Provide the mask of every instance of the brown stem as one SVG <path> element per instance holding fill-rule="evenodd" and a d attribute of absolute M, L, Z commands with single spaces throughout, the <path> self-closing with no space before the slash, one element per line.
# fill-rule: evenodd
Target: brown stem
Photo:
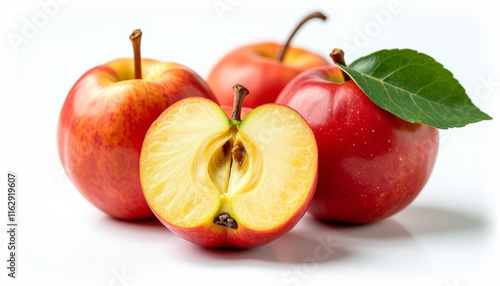
<path fill-rule="evenodd" d="M 249 92 L 247 88 L 240 84 L 236 83 L 233 87 L 234 97 L 233 108 L 231 118 L 233 120 L 241 121 L 241 113 L 244 97 L 249 94 Z"/>
<path fill-rule="evenodd" d="M 132 42 L 134 53 L 134 78 L 137 79 L 142 79 L 141 57 L 140 49 L 141 43 L 141 39 L 142 33 L 140 29 L 135 29 L 129 37 Z"/>
<path fill-rule="evenodd" d="M 344 65 L 342 66 L 346 66 L 346 64 L 344 58 L 344 53 L 342 50 L 338 49 L 334 49 L 330 54 L 330 56 L 332 59 L 334 63 Z M 350 76 L 342 70 L 341 71 L 345 82 L 351 80 Z"/>
<path fill-rule="evenodd" d="M 315 12 L 306 16 L 296 27 L 291 34 L 286 42 L 277 53 L 275 58 L 281 62 L 283 61 L 286 51 L 287 51 L 291 41 L 294 36 L 299 29 L 307 22 L 311 19 L 316 18 L 318 18 L 324 21 L 328 18 L 325 15 L 320 12 Z"/>

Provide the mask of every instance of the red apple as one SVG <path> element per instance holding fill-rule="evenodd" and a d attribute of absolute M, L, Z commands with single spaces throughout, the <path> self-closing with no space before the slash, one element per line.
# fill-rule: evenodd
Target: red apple
<path fill-rule="evenodd" d="M 146 200 L 160 221 L 174 233 L 191 242 L 210 247 L 246 248 L 259 246 L 279 237 L 291 229 L 305 213 L 313 196 L 316 182 L 318 157 L 314 134 L 303 118 L 294 110 L 283 105 L 267 104 L 256 108 L 241 121 L 240 114 L 242 99 L 248 91 L 243 86 L 235 85 L 236 98 L 231 120 L 215 102 L 201 98 L 191 98 L 180 101 L 171 106 L 153 123 L 146 136 L 140 157 L 141 182 Z"/>
<path fill-rule="evenodd" d="M 314 132 L 317 141 L 319 153 L 319 169 L 317 189 L 310 207 L 309 212 L 318 218 L 330 221 L 350 223 L 368 223 L 382 219 L 398 212 L 410 203 L 422 189 L 430 176 L 437 154 L 439 137 L 437 129 L 426 125 L 405 121 L 375 105 L 352 80 L 344 81 L 344 77 L 340 69 L 334 66 L 317 68 L 304 72 L 287 85 L 275 102 L 290 106 L 299 112 L 310 125 Z"/>
<path fill-rule="evenodd" d="M 313 67 L 328 65 L 328 61 L 319 55 L 302 49 L 289 47 L 291 39 L 300 26 L 310 19 L 315 18 L 327 19 L 323 14 L 316 12 L 306 17 L 298 26 L 292 34 L 285 45 L 270 42 L 254 44 L 241 47 L 231 52 L 218 62 L 208 76 L 207 82 L 217 99 L 219 104 L 231 106 L 233 101 L 233 95 L 231 90 L 226 88 L 236 82 L 238 82 L 252 90 L 252 96 L 245 100 L 244 106 L 253 108 L 266 103 L 273 103 L 285 85 L 300 73 Z"/>
<path fill-rule="evenodd" d="M 99 209 L 116 218 L 125 219 L 141 219 L 154 217 L 145 200 L 141 188 L 139 174 L 139 155 L 146 132 L 155 119 L 169 106 L 181 99 L 189 97 L 203 97 L 215 100 L 209 88 L 195 72 L 181 65 L 174 63 L 164 63 L 148 59 L 140 60 L 140 30 L 132 36 L 135 52 L 135 59 L 118 59 L 96 67 L 88 71 L 78 80 L 69 93 L 61 110 L 58 127 L 58 148 L 61 161 L 68 176 L 83 196 Z"/>

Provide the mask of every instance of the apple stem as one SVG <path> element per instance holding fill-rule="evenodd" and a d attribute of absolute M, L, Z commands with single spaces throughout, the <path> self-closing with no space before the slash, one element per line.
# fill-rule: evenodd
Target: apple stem
<path fill-rule="evenodd" d="M 141 45 L 141 40 L 142 32 L 140 29 L 135 29 L 129 37 L 132 42 L 134 53 L 134 78 L 137 79 L 142 79 L 141 57 L 140 47 Z"/>
<path fill-rule="evenodd" d="M 340 65 L 346 66 L 346 64 L 344 58 L 344 54 L 343 50 L 339 49 L 334 49 L 330 54 L 330 56 L 335 64 L 342 64 Z M 345 82 L 351 80 L 350 76 L 342 70 L 341 71 Z"/>
<path fill-rule="evenodd" d="M 233 120 L 241 121 L 241 113 L 244 97 L 249 94 L 249 92 L 247 88 L 242 85 L 238 83 L 236 83 L 233 87 L 234 97 L 233 108 L 231 118 Z"/>
<path fill-rule="evenodd" d="M 324 21 L 328 18 L 325 15 L 320 12 L 315 12 L 306 16 L 296 27 L 291 34 L 286 42 L 281 48 L 278 52 L 275 58 L 280 62 L 282 62 L 284 58 L 285 54 L 288 49 L 289 46 L 292 39 L 296 33 L 305 23 L 314 18 L 318 18 Z"/>

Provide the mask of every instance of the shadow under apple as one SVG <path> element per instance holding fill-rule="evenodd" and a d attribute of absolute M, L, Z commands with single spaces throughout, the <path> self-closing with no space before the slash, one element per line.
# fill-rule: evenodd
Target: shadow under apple
<path fill-rule="evenodd" d="M 125 232 L 129 233 L 133 236 L 135 233 L 139 233 L 143 234 L 147 233 L 156 234 L 172 234 L 160 221 L 154 218 L 144 220 L 128 221 L 115 218 L 105 215 L 99 222 L 99 228 L 107 230 L 105 231 L 118 232 Z"/>
<path fill-rule="evenodd" d="M 362 239 L 412 239 L 414 236 L 436 234 L 447 232 L 472 231 L 478 231 L 485 228 L 485 222 L 481 219 L 465 212 L 461 212 L 451 209 L 441 208 L 434 206 L 411 206 L 393 216 L 374 223 L 357 225 L 355 224 L 340 224 L 314 219 L 317 225 L 334 230 L 336 235 L 354 237 Z"/>
<path fill-rule="evenodd" d="M 321 263 L 339 260 L 349 254 L 347 250 L 331 240 L 331 238 L 320 236 L 313 239 L 303 235 L 298 231 L 292 231 L 284 235 L 271 243 L 258 247 L 250 249 L 216 249 L 199 246 L 194 246 L 191 250 L 196 253 L 188 257 L 196 257 L 196 261 L 203 260 L 209 260 L 212 262 L 217 262 L 224 263 L 237 260 L 244 261 L 260 261 L 284 264 Z"/>
<path fill-rule="evenodd" d="M 107 221 L 110 223 L 115 223 L 123 225 L 128 225 L 134 227 L 139 227 L 150 228 L 148 227 L 155 228 L 161 228 L 159 227 L 165 228 L 165 226 L 156 218 L 152 218 L 140 220 L 124 220 L 107 216 L 103 219 L 103 221 Z"/>
<path fill-rule="evenodd" d="M 486 223 L 483 218 L 477 216 L 466 212 L 467 211 L 458 211 L 453 209 L 434 206 L 423 206 L 417 205 L 408 208 L 402 211 L 394 217 L 401 223 L 406 226 L 414 234 L 422 235 L 425 234 L 437 234 L 449 232 L 481 231 L 486 229 Z"/>
<path fill-rule="evenodd" d="M 389 218 L 376 222 L 368 224 L 347 224 L 333 223 L 310 217 L 311 224 L 319 228 L 327 229 L 335 235 L 339 237 L 346 237 L 364 240 L 399 238 L 413 239 L 413 236 L 403 225 L 393 218 Z M 356 242 L 351 240 L 351 243 Z"/>

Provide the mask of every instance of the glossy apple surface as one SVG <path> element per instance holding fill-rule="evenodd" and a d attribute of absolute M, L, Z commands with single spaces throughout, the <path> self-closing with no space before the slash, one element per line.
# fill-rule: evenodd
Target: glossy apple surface
<path fill-rule="evenodd" d="M 335 67 L 324 67 L 310 70 L 298 76 L 285 88 L 277 99 L 277 103 L 285 104 L 297 110 L 306 120 L 313 130 L 317 141 L 319 153 L 319 169 L 317 189 L 310 207 L 309 212 L 318 218 L 330 221 L 350 223 L 368 223 L 385 218 L 399 211 L 409 204 L 423 188 L 429 177 L 433 168 L 437 154 L 439 138 L 438 129 L 421 124 L 407 122 L 376 106 L 352 80 L 345 82 L 339 69 Z"/>
<path fill-rule="evenodd" d="M 91 203 L 104 212 L 116 218 L 125 219 L 141 219 L 154 217 L 145 200 L 141 188 L 139 174 L 139 156 L 145 134 L 152 123 L 164 110 L 177 101 L 189 97 L 205 97 L 215 100 L 209 88 L 199 76 L 189 69 L 181 65 L 173 63 L 163 63 L 152 60 L 142 60 L 143 79 L 134 79 L 134 63 L 132 59 L 119 59 L 91 69 L 78 80 L 69 93 L 61 110 L 58 126 L 58 150 L 63 167 L 71 180 L 77 188 Z"/>
<path fill-rule="evenodd" d="M 244 46 L 232 51 L 217 63 L 208 76 L 207 82 L 217 99 L 219 104 L 231 106 L 233 102 L 233 90 L 226 88 L 237 82 L 245 86 L 251 91 L 251 95 L 244 102 L 244 106 L 253 108 L 266 103 L 273 103 L 283 88 L 296 76 L 300 73 L 313 67 L 328 65 L 330 63 L 322 57 L 314 53 L 298 48 L 289 47 L 282 63 L 274 57 L 282 46 L 276 43 L 269 42 Z"/>
<path fill-rule="evenodd" d="M 141 182 L 146 200 L 160 221 L 173 232 L 190 242 L 209 247 L 246 248 L 259 246 L 279 237 L 291 229 L 306 212 L 315 189 L 317 174 L 317 149 L 313 133 L 303 118 L 295 111 L 283 105 L 269 104 L 256 108 L 241 121 L 230 120 L 216 103 L 202 98 L 190 98 L 178 102 L 165 111 L 153 124 L 146 135 L 140 159 Z M 232 223 L 221 224 L 216 221 L 225 215 Z"/>

